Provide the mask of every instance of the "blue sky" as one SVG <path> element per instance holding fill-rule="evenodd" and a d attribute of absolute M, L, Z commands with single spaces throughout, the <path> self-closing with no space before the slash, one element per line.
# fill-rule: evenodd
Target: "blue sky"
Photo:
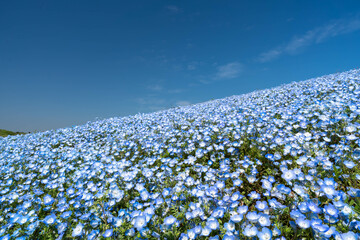
<path fill-rule="evenodd" d="M 134 115 L 139 112 L 151 112 L 176 106 L 191 104 L 267 88 L 283 84 L 359 67 L 360 45 L 360 1 L 217 1 L 211 0 L 199 1 L 95 1 L 1 1 L 0 6 L 0 128 L 19 131 L 39 131 L 81 124 L 99 118 Z"/>

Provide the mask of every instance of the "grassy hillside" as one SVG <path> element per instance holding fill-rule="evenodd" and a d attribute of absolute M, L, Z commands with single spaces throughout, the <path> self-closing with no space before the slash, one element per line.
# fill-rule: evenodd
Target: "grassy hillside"
<path fill-rule="evenodd" d="M 5 137 L 9 135 L 15 135 L 24 134 L 26 133 L 20 132 L 14 132 L 2 129 L 0 129 L 0 137 Z"/>
<path fill-rule="evenodd" d="M 358 239 L 360 230 L 360 70 L 352 70 L 246 94 L 168 110 L 122 118 L 112 118 L 88 123 L 80 126 L 24 135 L 18 138 L 0 138 L 0 238 L 9 239 L 193 239 L 252 239 Z"/>

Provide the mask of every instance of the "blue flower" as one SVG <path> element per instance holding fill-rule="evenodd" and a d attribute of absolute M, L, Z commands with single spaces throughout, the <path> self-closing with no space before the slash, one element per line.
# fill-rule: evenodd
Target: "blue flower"
<path fill-rule="evenodd" d="M 83 224 L 79 223 L 78 223 L 76 227 L 74 228 L 72 233 L 72 237 L 76 237 L 84 235 L 83 234 L 83 226 L 84 228 Z"/>
<path fill-rule="evenodd" d="M 201 236 L 209 236 L 212 230 L 212 229 L 207 226 L 203 227 L 201 232 Z"/>
<path fill-rule="evenodd" d="M 102 236 L 105 238 L 111 237 L 113 234 L 113 229 L 107 229 L 103 234 Z"/>
<path fill-rule="evenodd" d="M 53 225 L 51 224 L 55 223 L 56 219 L 56 215 L 54 214 L 50 215 L 49 215 L 46 217 L 45 218 L 43 221 L 44 223 L 48 225 Z"/>
<path fill-rule="evenodd" d="M 266 227 L 265 227 L 263 228 L 262 228 L 261 232 L 258 232 L 257 235 L 259 239 L 260 240 L 271 240 L 272 238 L 272 231 Z"/>
<path fill-rule="evenodd" d="M 292 180 L 296 178 L 296 176 L 293 170 L 285 170 L 282 175 L 282 177 L 286 182 L 290 182 Z"/>
<path fill-rule="evenodd" d="M 360 235 L 358 235 L 351 231 L 349 231 L 349 232 L 341 234 L 340 235 L 340 236 L 342 240 L 357 240 L 359 236 Z"/>
<path fill-rule="evenodd" d="M 331 216 L 331 217 L 335 217 L 335 218 L 337 217 L 339 212 L 338 209 L 337 209 L 331 204 L 329 204 L 324 207 L 325 212 Z"/>
<path fill-rule="evenodd" d="M 321 189 L 322 193 L 323 191 L 329 199 L 333 199 L 334 195 L 336 195 L 336 189 L 335 191 L 334 186 L 330 185 L 322 185 Z"/>
<path fill-rule="evenodd" d="M 6 235 L 0 238 L 0 240 L 10 240 L 10 236 L 11 235 L 7 234 Z"/>
<path fill-rule="evenodd" d="M 253 223 L 257 222 L 260 216 L 255 212 L 248 212 L 246 216 L 246 218 L 251 222 L 255 222 Z"/>
<path fill-rule="evenodd" d="M 259 224 L 263 227 L 266 226 L 270 226 L 271 222 L 270 220 L 270 216 L 266 214 L 261 213 L 257 216 L 259 216 L 258 220 Z"/>
<path fill-rule="evenodd" d="M 247 195 L 252 199 L 260 199 L 260 194 L 254 191 L 251 192 Z"/>
<path fill-rule="evenodd" d="M 227 232 L 223 237 L 222 239 L 225 240 L 235 240 L 236 239 L 234 235 L 231 233 Z"/>
<path fill-rule="evenodd" d="M 255 207 L 260 211 L 264 211 L 268 209 L 268 206 L 266 201 L 257 201 Z"/>
<path fill-rule="evenodd" d="M 307 203 L 307 207 L 308 207 L 311 212 L 312 210 L 312 212 L 317 214 L 321 212 L 321 210 L 318 206 L 317 204 L 312 201 L 310 201 Z"/>
<path fill-rule="evenodd" d="M 235 224 L 231 221 L 230 221 L 226 223 L 225 222 L 224 227 L 227 231 L 232 232 L 235 230 Z"/>
<path fill-rule="evenodd" d="M 219 223 L 217 219 L 214 218 L 210 219 L 212 218 L 208 219 L 206 224 L 209 228 L 213 230 L 217 230 L 219 227 Z"/>
<path fill-rule="evenodd" d="M 248 210 L 248 206 L 247 205 L 243 205 L 243 206 L 238 207 L 237 212 L 240 214 L 244 215 Z"/>
<path fill-rule="evenodd" d="M 169 226 L 173 225 L 173 224 L 178 222 L 176 218 L 171 215 L 167 217 L 164 219 L 164 224 Z"/>
<path fill-rule="evenodd" d="M 140 230 L 146 226 L 147 222 L 145 216 L 139 216 L 135 218 L 134 223 L 134 227 L 139 230 Z"/>
<path fill-rule="evenodd" d="M 48 205 L 46 206 L 50 205 L 55 201 L 54 198 L 53 199 L 50 195 L 46 195 L 43 199 L 43 201 L 44 205 Z"/>
<path fill-rule="evenodd" d="M 253 237 L 257 235 L 258 231 L 256 227 L 254 226 L 246 226 L 244 230 L 243 229 L 243 234 L 248 237 Z"/>
<path fill-rule="evenodd" d="M 230 220 L 235 223 L 236 223 L 240 222 L 243 218 L 243 215 L 237 214 L 232 216 L 231 215 Z"/>
<path fill-rule="evenodd" d="M 68 212 L 63 212 L 61 215 L 62 218 L 66 219 L 71 216 L 72 212 L 73 211 L 66 211 Z"/>
<path fill-rule="evenodd" d="M 305 229 L 309 228 L 310 226 L 310 221 L 304 218 L 298 218 L 296 221 L 296 223 L 300 228 Z"/>
<path fill-rule="evenodd" d="M 100 231 L 98 230 L 93 230 L 88 234 L 88 238 L 86 239 L 90 240 L 94 240 L 96 238 Z"/>

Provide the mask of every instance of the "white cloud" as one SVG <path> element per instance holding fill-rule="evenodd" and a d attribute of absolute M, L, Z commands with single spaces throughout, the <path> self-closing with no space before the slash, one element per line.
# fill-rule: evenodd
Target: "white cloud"
<path fill-rule="evenodd" d="M 168 5 L 167 7 L 166 5 L 166 9 L 170 12 L 173 13 L 177 13 L 181 12 L 181 10 L 178 6 L 172 5 Z"/>
<path fill-rule="evenodd" d="M 188 64 L 187 69 L 190 70 L 195 70 L 197 67 L 197 63 L 195 62 Z"/>
<path fill-rule="evenodd" d="M 242 72 L 243 68 L 242 64 L 238 62 L 233 62 L 220 66 L 217 68 L 218 70 L 216 74 L 216 79 L 230 79 L 238 77 L 241 72 Z"/>
<path fill-rule="evenodd" d="M 360 30 L 360 21 L 359 17 L 354 19 L 343 20 L 337 20 L 330 23 L 324 26 L 313 29 L 305 33 L 304 35 L 295 37 L 290 41 L 286 44 L 270 50 L 263 53 L 258 57 L 257 61 L 262 62 L 267 62 L 275 59 L 282 55 L 289 54 L 295 54 L 307 46 L 320 43 L 330 38 Z"/>
<path fill-rule="evenodd" d="M 157 91 L 156 92 L 164 90 L 163 89 L 163 87 L 159 84 L 155 84 L 153 85 L 149 85 L 148 88 L 149 89 L 153 91 Z"/>
<path fill-rule="evenodd" d="M 176 104 L 178 106 L 186 106 L 191 104 L 191 102 L 187 101 L 177 101 Z"/>

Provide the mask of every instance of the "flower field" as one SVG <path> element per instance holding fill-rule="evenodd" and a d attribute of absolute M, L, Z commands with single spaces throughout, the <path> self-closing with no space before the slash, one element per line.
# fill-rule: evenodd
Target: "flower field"
<path fill-rule="evenodd" d="M 351 70 L 256 92 L 153 113 L 90 122 L 85 125 L 31 134 L 0 138 L 0 239 L 220 239 L 359 239 L 360 232 L 360 70 Z"/>

